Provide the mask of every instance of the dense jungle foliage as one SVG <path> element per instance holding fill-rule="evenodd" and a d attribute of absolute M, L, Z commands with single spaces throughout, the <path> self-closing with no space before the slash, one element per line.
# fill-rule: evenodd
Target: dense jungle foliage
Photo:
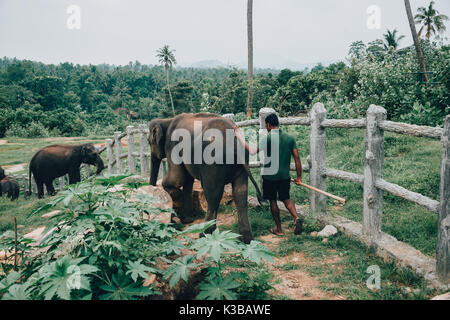
<path fill-rule="evenodd" d="M 125 66 L 97 65 L 82 66 L 69 63 L 51 65 L 25 60 L 5 58 L 0 59 L 0 136 L 38 137 L 53 136 L 73 136 L 97 134 L 110 134 L 115 130 L 122 130 L 131 121 L 148 121 L 153 118 L 172 116 L 165 75 L 164 66 L 143 65 L 136 61 Z M 362 41 L 352 43 L 346 62 L 338 62 L 325 67 L 320 64 L 310 70 L 296 71 L 286 70 L 257 70 L 254 82 L 254 114 L 262 107 L 272 107 L 283 116 L 305 114 L 314 102 L 323 102 L 329 112 L 329 117 L 343 118 L 362 117 L 370 104 L 379 104 L 387 109 L 389 119 L 423 125 L 441 125 L 450 105 L 450 46 L 426 40 L 422 41 L 427 68 L 430 73 L 430 82 L 422 83 L 414 48 L 410 47 L 398 50 L 384 47 L 380 39 L 366 45 Z M 248 82 L 246 72 L 235 68 L 196 69 L 175 67 L 170 70 L 170 84 L 176 113 L 207 111 L 221 114 L 230 113 L 238 114 L 237 120 L 243 119 L 246 107 Z"/>

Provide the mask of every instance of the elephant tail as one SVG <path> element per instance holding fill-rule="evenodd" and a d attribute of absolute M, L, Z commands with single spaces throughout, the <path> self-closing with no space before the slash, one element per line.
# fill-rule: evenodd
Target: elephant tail
<path fill-rule="evenodd" d="M 260 190 L 251 172 L 248 164 L 243 164 L 243 166 L 246 172 L 254 186 L 256 190 L 257 194 L 257 198 L 260 205 L 263 205 L 263 198 Z"/>

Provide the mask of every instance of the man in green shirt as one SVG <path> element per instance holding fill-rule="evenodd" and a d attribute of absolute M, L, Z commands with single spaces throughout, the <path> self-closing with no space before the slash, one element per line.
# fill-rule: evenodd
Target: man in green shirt
<path fill-rule="evenodd" d="M 234 129 L 237 137 L 245 147 L 248 152 L 252 155 L 264 150 L 264 154 L 270 161 L 270 165 L 266 162 L 262 170 L 263 182 L 263 198 L 270 200 L 271 211 L 276 227 L 269 230 L 276 235 L 283 235 L 280 218 L 279 208 L 277 204 L 277 193 L 279 201 L 282 201 L 287 209 L 293 217 L 295 226 L 294 233 L 299 235 L 302 231 L 302 220 L 298 217 L 295 205 L 290 198 L 290 164 L 291 156 L 293 156 L 295 161 L 297 176 L 295 183 L 302 183 L 302 169 L 297 147 L 294 138 L 279 129 L 279 121 L 276 114 L 270 114 L 265 118 L 266 127 L 268 131 L 268 135 L 261 139 L 258 148 L 253 148 L 248 145 L 240 134 L 237 125 Z"/>

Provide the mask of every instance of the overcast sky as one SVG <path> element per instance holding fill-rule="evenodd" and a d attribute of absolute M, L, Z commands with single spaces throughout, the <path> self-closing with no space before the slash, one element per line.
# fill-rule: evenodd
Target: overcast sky
<path fill-rule="evenodd" d="M 245 65 L 247 60 L 246 0 L 0 0 L 0 56 L 14 57 L 52 63 L 68 61 L 83 64 L 124 64 L 136 60 L 146 64 L 156 64 L 155 51 L 166 43 L 175 50 L 179 64 L 186 65 L 203 60 L 219 60 L 226 64 Z M 347 56 L 349 46 L 353 41 L 362 40 L 366 43 L 381 37 L 386 30 L 395 28 L 406 37 L 401 41 L 401 47 L 412 44 L 411 37 L 403 0 L 254 0 L 254 58 L 256 67 L 293 67 L 297 65 L 342 60 Z M 381 11 L 380 29 L 369 29 L 366 22 L 370 17 L 366 10 L 372 5 L 378 6 Z M 71 15 L 66 12 L 70 5 L 77 5 L 80 9 L 80 29 L 69 29 L 66 24 Z M 450 0 L 436 0 L 436 9 L 450 17 Z M 429 0 L 411 0 L 413 12 L 420 6 L 427 6 Z M 446 22 L 448 29 L 444 35 L 450 38 L 450 22 Z"/>

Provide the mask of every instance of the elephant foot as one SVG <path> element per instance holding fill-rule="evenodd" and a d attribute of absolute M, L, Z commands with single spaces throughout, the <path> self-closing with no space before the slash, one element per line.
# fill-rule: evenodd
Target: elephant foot
<path fill-rule="evenodd" d="M 245 243 L 246 244 L 250 244 L 253 239 L 252 235 L 245 233 L 247 234 L 242 234 L 239 238 L 239 240 Z"/>
<path fill-rule="evenodd" d="M 186 216 L 180 216 L 180 221 L 184 224 L 188 224 L 193 222 L 194 221 L 194 217 L 193 216 L 189 216 L 185 217 Z"/>

